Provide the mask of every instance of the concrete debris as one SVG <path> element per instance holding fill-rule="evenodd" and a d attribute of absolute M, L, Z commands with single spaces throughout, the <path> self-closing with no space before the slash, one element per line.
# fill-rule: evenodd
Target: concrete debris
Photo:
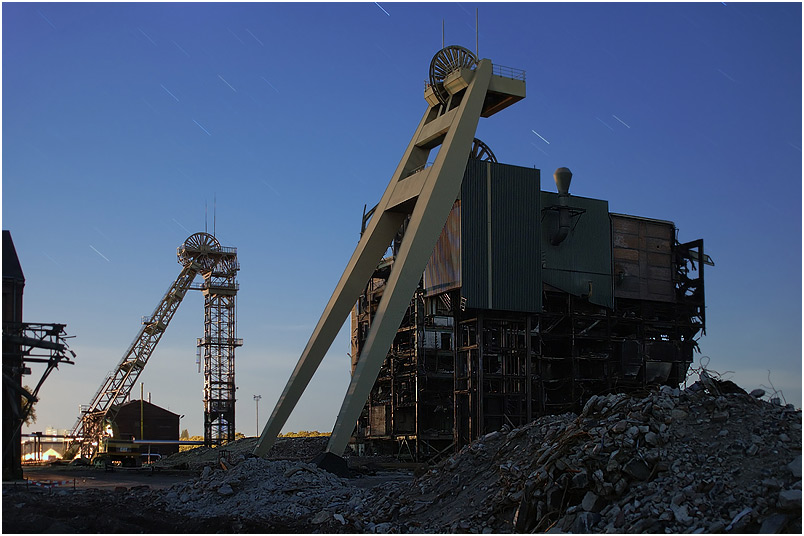
<path fill-rule="evenodd" d="M 802 459 L 801 455 L 799 455 L 787 466 L 791 472 L 794 478 L 798 479 L 802 479 Z"/>
<path fill-rule="evenodd" d="M 544 417 L 519 428 L 487 434 L 407 485 L 372 490 L 366 501 L 353 512 L 356 517 L 391 523 L 391 532 L 533 532 L 614 533 L 655 532 L 668 533 L 751 532 L 801 531 L 801 493 L 800 486 L 801 412 L 790 406 L 773 405 L 708 376 L 705 385 L 691 391 L 664 387 L 641 399 L 621 394 L 590 397 L 580 415 L 568 414 Z"/>
<path fill-rule="evenodd" d="M 762 534 L 777 534 L 782 532 L 789 519 L 789 516 L 784 514 L 775 514 L 770 516 L 763 521 L 759 531 Z"/>
<path fill-rule="evenodd" d="M 353 508 L 362 500 L 363 490 L 356 488 L 339 478 L 315 466 L 300 462 L 268 460 L 250 457 L 227 471 L 213 469 L 196 480 L 175 485 L 166 491 L 161 499 L 164 507 L 170 512 L 207 518 L 230 516 L 264 520 L 276 523 L 291 523 L 303 519 L 319 525 L 331 521 L 344 525 Z"/>
<path fill-rule="evenodd" d="M 310 444 L 303 459 L 283 460 L 248 457 L 254 442 L 228 451 L 229 470 L 223 472 L 217 462 L 222 452 L 179 453 L 179 463 L 198 470 L 198 478 L 151 493 L 155 503 L 169 512 L 206 518 L 245 519 L 275 527 L 292 527 L 295 531 L 337 533 L 505 533 L 516 532 L 633 533 L 801 532 L 801 412 L 792 407 L 773 404 L 727 385 L 710 376 L 695 389 L 660 388 L 640 398 L 623 394 L 591 396 L 580 414 L 547 415 L 525 426 L 491 431 L 414 479 L 387 479 L 367 488 L 368 478 L 342 478 L 307 462 L 324 450 L 326 437 Z"/>
<path fill-rule="evenodd" d="M 752 512 L 752 508 L 745 508 L 735 516 L 731 523 L 724 529 L 728 532 L 738 527 L 741 527 L 740 521 L 746 516 Z"/>
<path fill-rule="evenodd" d="M 779 507 L 784 510 L 801 510 L 802 506 L 802 490 L 789 489 L 791 490 L 784 490 L 779 492 L 778 501 Z"/>
<path fill-rule="evenodd" d="M 202 470 L 206 467 L 220 467 L 221 459 L 227 467 L 237 464 L 250 457 L 258 439 L 253 437 L 238 440 L 219 447 L 212 448 L 201 446 L 163 458 L 154 464 L 161 469 L 179 469 Z M 278 438 L 266 457 L 268 459 L 275 459 L 309 461 L 317 455 L 324 451 L 329 438 L 323 437 L 308 437 Z"/>

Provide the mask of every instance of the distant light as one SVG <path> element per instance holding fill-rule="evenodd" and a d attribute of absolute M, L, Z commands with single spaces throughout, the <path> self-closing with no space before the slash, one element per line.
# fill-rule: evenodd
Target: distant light
<path fill-rule="evenodd" d="M 137 28 L 140 33 L 145 37 L 155 46 L 157 46 L 156 42 L 140 28 Z"/>
<path fill-rule="evenodd" d="M 159 85 L 162 87 L 163 91 L 164 90 L 173 98 L 178 102 L 180 102 L 178 98 L 162 84 Z"/>
<path fill-rule="evenodd" d="M 104 255 L 94 247 L 90 244 L 89 247 L 104 259 L 108 262 L 110 262 L 110 260 Z"/>
<path fill-rule="evenodd" d="M 613 131 L 614 131 L 614 129 L 600 118 L 598 117 L 596 117 L 597 120 L 609 129 Z"/>
<path fill-rule="evenodd" d="M 236 92 L 236 89 L 230 84 L 220 75 L 217 76 L 229 87 L 235 92 Z"/>
<path fill-rule="evenodd" d="M 728 79 L 733 82 L 736 82 L 736 80 L 720 69 L 718 67 L 717 71 Z"/>
<path fill-rule="evenodd" d="M 261 46 L 264 46 L 263 42 L 259 39 L 248 29 L 246 29 L 246 32 L 250 34 Z"/>
<path fill-rule="evenodd" d="M 542 136 L 534 130 L 532 128 L 532 132 L 545 142 L 545 143 L 549 144 L 551 143 Z"/>
<path fill-rule="evenodd" d="M 39 10 L 37 10 L 37 12 L 40 16 L 43 19 L 54 29 L 56 29 L 55 25 Z"/>
<path fill-rule="evenodd" d="M 211 135 L 207 129 L 206 129 L 199 123 L 195 120 L 192 121 L 208 135 L 211 136 Z"/>
<path fill-rule="evenodd" d="M 376 2 L 374 2 L 377 7 L 379 7 L 386 15 L 390 17 L 390 14 Z"/>
<path fill-rule="evenodd" d="M 631 127 L 627 124 L 621 119 L 615 115 L 613 114 L 612 113 L 612 117 L 614 117 L 614 118 L 625 126 L 630 129 Z"/>

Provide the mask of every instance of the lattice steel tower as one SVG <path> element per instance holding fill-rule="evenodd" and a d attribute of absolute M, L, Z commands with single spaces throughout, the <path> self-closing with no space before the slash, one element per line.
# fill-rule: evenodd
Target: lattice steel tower
<path fill-rule="evenodd" d="M 204 296 L 204 337 L 198 339 L 197 344 L 203 362 L 204 376 L 204 440 L 206 445 L 219 444 L 234 440 L 235 428 L 235 348 L 242 345 L 242 339 L 236 338 L 236 313 L 235 304 L 238 287 L 235 276 L 240 269 L 235 248 L 222 248 L 212 236 L 206 235 L 206 240 L 213 239 L 216 243 L 205 243 L 198 247 L 206 247 L 211 251 L 210 258 L 212 262 L 209 270 L 202 272 L 203 282 L 199 288 Z"/>

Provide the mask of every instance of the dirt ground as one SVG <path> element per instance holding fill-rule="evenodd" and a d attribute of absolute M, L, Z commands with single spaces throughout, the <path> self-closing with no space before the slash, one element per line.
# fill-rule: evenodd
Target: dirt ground
<path fill-rule="evenodd" d="M 102 470 L 67 471 L 62 468 L 39 468 L 26 472 L 26 477 L 44 483 L 50 481 L 68 481 L 64 485 L 50 487 L 21 483 L 3 483 L 2 518 L 2 533 L 195 533 L 310 533 L 311 529 L 306 521 L 302 520 L 294 526 L 285 523 L 281 525 L 237 519 L 218 518 L 202 520 L 198 518 L 168 512 L 153 503 L 152 489 L 160 489 L 198 476 L 196 471 L 173 472 L 168 474 L 142 472 L 135 474 L 119 471 L 108 473 Z"/>
<path fill-rule="evenodd" d="M 155 503 L 153 490 L 164 490 L 175 484 L 198 478 L 199 470 L 143 469 L 117 469 L 108 472 L 102 469 L 64 466 L 24 467 L 25 481 L 3 482 L 2 519 L 2 533 L 13 533 L 242 533 L 311 533 L 320 531 L 322 527 L 311 524 L 309 519 L 300 519 L 296 522 L 282 522 L 252 521 L 241 517 L 205 519 L 169 512 Z M 353 481 L 357 487 L 371 487 L 385 482 L 413 479 L 412 471 L 395 470 L 360 476 Z M 338 532 L 338 526 L 325 529 L 329 533 Z"/>
<path fill-rule="evenodd" d="M 178 482 L 182 482 L 192 477 L 194 473 L 186 471 L 154 470 L 145 467 L 133 469 L 116 468 L 112 471 L 87 467 L 55 466 L 30 466 L 24 468 L 24 478 L 28 480 L 27 487 L 50 487 L 48 483 L 55 482 L 61 483 L 53 489 L 81 489 L 94 488 L 106 490 L 122 486 L 128 488 L 145 485 L 152 489 L 160 489 L 168 487 Z M 17 482 L 15 486 L 24 486 L 26 482 Z"/>

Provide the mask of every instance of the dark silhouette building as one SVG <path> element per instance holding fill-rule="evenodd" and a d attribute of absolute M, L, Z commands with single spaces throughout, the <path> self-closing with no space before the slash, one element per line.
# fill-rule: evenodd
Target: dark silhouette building
<path fill-rule="evenodd" d="M 150 452 L 167 456 L 178 452 L 179 428 L 180 416 L 165 409 L 146 401 L 134 400 L 121 405 L 115 421 L 119 431 L 123 438 L 133 437 L 138 440 L 174 441 L 177 443 L 167 444 L 150 444 Z M 149 452 L 149 445 L 142 445 L 140 451 L 145 453 Z M 141 428 L 141 414 L 143 423 Z"/>
<path fill-rule="evenodd" d="M 19 418 L 21 411 L 21 398 L 18 393 L 22 388 L 22 379 L 23 363 L 19 345 L 8 344 L 4 340 L 3 349 L 3 399 L 2 408 L 3 468 L 3 479 L 17 479 L 22 478 Z M 23 291 L 25 283 L 24 275 L 9 231 L 4 230 L 2 248 L 3 296 L 3 309 L 2 316 L 3 324 L 20 324 L 22 320 Z"/>

